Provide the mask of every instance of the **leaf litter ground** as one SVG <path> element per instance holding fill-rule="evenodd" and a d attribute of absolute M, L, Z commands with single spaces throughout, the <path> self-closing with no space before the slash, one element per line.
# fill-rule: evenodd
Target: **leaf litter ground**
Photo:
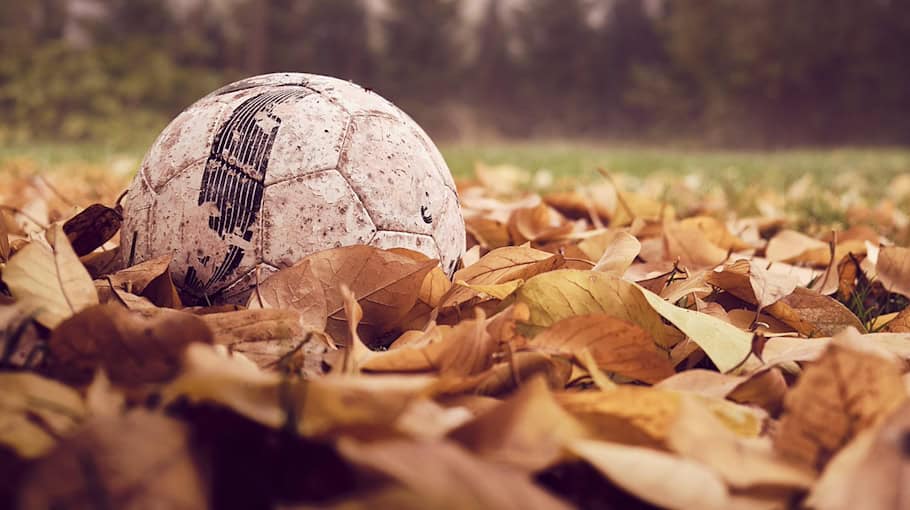
<path fill-rule="evenodd" d="M 0 296 L 0 506 L 7 508 L 203 508 L 726 508 L 905 508 L 910 436 L 910 307 L 910 221 L 896 206 L 910 196 L 904 176 L 889 186 L 890 202 L 859 196 L 838 200 L 800 180 L 786 190 L 751 186 L 748 194 L 733 194 L 683 178 L 644 179 L 608 174 L 584 184 L 562 183 L 535 191 L 534 182 L 548 182 L 511 166 L 478 166 L 474 177 L 458 182 L 470 247 L 451 282 L 433 261 L 411 251 L 354 246 L 318 252 L 262 281 L 245 307 L 184 302 L 172 281 L 167 257 L 122 268 L 116 240 L 121 215 L 116 200 L 125 183 L 99 169 L 45 177 L 14 169 L 4 172 L 0 233 L 3 290 Z M 786 204 L 803 199 L 829 201 L 841 223 L 795 214 Z"/>

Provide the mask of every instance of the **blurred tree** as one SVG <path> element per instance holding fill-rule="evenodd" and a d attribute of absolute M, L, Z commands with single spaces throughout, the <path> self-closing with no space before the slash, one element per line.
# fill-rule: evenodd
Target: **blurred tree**
<path fill-rule="evenodd" d="M 508 42 L 509 33 L 502 16 L 502 2 L 498 0 L 490 0 L 487 5 L 483 19 L 477 30 L 477 53 L 470 65 L 470 70 L 466 79 L 470 85 L 471 102 L 480 111 L 485 113 L 486 121 L 492 123 L 494 127 L 508 134 L 522 131 L 523 119 L 518 119 L 514 112 L 516 108 L 514 92 L 517 70 L 513 57 L 510 52 Z"/>
<path fill-rule="evenodd" d="M 272 20 L 273 41 L 270 66 L 272 71 L 292 71 L 324 74 L 361 82 L 367 82 L 371 76 L 371 56 L 367 38 L 367 24 L 366 13 L 362 0 L 310 0 L 298 1 L 278 0 L 283 7 L 275 11 Z"/>
<path fill-rule="evenodd" d="M 663 41 L 654 22 L 646 13 L 641 0 L 614 0 L 605 22 L 596 32 L 592 66 L 593 80 L 593 90 L 602 121 L 606 129 L 620 133 L 638 133 L 654 120 L 645 117 L 645 112 L 626 96 L 635 87 L 636 73 L 664 68 L 668 63 Z"/>
<path fill-rule="evenodd" d="M 524 102 L 524 108 L 535 113 L 538 131 L 554 134 L 565 127 L 570 127 L 577 131 L 593 127 L 597 122 L 597 111 L 591 107 L 595 100 L 590 93 L 594 79 L 593 39 L 594 33 L 588 22 L 588 11 L 585 0 L 528 0 L 516 18 L 517 35 L 522 51 L 520 81 L 521 86 L 518 90 Z"/>
<path fill-rule="evenodd" d="M 452 80 L 460 75 L 464 63 L 456 45 L 455 35 L 459 25 L 457 6 L 454 0 L 387 0 L 388 15 L 383 21 L 383 48 L 381 53 L 382 69 L 380 79 L 382 88 L 390 96 L 405 100 L 414 99 L 421 102 L 439 98 L 447 90 L 453 91 L 460 88 L 452 86 Z"/>

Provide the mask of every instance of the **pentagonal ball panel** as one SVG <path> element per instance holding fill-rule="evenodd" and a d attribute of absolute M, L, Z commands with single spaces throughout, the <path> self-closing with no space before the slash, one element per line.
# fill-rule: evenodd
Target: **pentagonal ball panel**
<path fill-rule="evenodd" d="M 383 114 L 404 120 L 404 113 L 389 101 L 371 90 L 351 82 L 347 82 L 329 77 L 317 75 L 310 75 L 307 81 L 307 86 L 317 91 L 325 97 L 341 105 L 352 115 L 377 114 Z"/>
<path fill-rule="evenodd" d="M 343 176 L 333 169 L 303 176 L 267 187 L 263 207 L 263 260 L 278 267 L 287 267 L 311 253 L 330 248 L 355 244 L 367 244 L 372 238 L 376 229 L 361 201 L 352 190 Z"/>
<path fill-rule="evenodd" d="M 190 165 L 206 157 L 210 150 L 215 130 L 227 108 L 222 102 L 215 100 L 198 102 L 177 116 L 162 132 L 145 157 L 140 169 L 141 176 L 157 191 L 164 185 Z"/>
<path fill-rule="evenodd" d="M 378 229 L 432 235 L 434 231 L 434 222 L 438 222 L 444 206 L 447 189 L 434 167 L 435 163 L 423 144 L 409 126 L 396 119 L 383 116 L 355 116 L 352 121 L 339 168 L 365 205 Z"/>

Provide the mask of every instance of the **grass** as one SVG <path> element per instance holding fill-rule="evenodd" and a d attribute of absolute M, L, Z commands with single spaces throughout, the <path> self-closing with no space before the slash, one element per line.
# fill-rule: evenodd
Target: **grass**
<path fill-rule="evenodd" d="M 732 177 L 746 181 L 760 179 L 767 184 L 787 185 L 805 175 L 810 175 L 823 183 L 845 173 L 860 174 L 883 185 L 897 174 L 910 172 L 910 148 L 850 148 L 830 150 L 816 149 L 762 152 L 754 151 L 724 151 L 599 145 L 573 143 L 546 142 L 485 145 L 449 145 L 442 148 L 451 169 L 457 175 L 470 175 L 476 160 L 491 164 L 511 164 L 531 170 L 547 169 L 557 176 L 589 176 L 600 166 L 612 171 L 639 176 L 655 173 L 684 174 L 700 174 L 707 177 L 722 178 Z"/>
<path fill-rule="evenodd" d="M 657 173 L 675 175 L 699 174 L 713 181 L 746 185 L 758 182 L 771 187 L 784 187 L 809 174 L 819 185 L 826 185 L 846 174 L 859 175 L 870 187 L 884 186 L 897 174 L 910 172 L 910 148 L 859 148 L 790 150 L 770 152 L 699 150 L 571 142 L 546 141 L 484 144 L 443 144 L 441 149 L 453 173 L 457 176 L 470 176 L 477 160 L 489 164 L 510 164 L 533 171 L 546 169 L 556 177 L 593 178 L 596 168 L 602 167 L 615 172 L 641 176 Z M 30 161 L 38 170 L 47 171 L 66 164 L 129 165 L 138 166 L 146 146 L 125 147 L 100 144 L 68 144 L 36 143 L 0 146 L 0 167 L 12 161 Z"/>

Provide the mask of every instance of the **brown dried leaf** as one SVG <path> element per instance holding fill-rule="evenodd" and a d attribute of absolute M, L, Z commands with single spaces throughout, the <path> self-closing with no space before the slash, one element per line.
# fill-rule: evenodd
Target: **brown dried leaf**
<path fill-rule="evenodd" d="M 275 372 L 264 372 L 251 362 L 242 357 L 234 356 L 229 357 L 218 354 L 212 346 L 197 343 L 187 346 L 182 359 L 182 370 L 180 375 L 162 389 L 162 401 L 166 404 L 172 403 L 182 398 L 194 403 L 201 402 L 220 405 L 256 422 L 274 428 L 284 426 L 288 418 L 282 403 L 282 376 Z"/>
<path fill-rule="evenodd" d="M 834 456 L 826 467 L 819 480 L 810 493 L 806 502 L 808 507 L 836 510 L 849 510 L 860 508 L 871 510 L 885 510 L 908 507 L 910 503 L 905 489 L 910 483 L 910 473 L 906 452 L 906 443 L 910 428 L 910 404 L 905 403 L 884 420 L 880 426 L 862 432 Z"/>
<path fill-rule="evenodd" d="M 630 446 L 605 441 L 577 440 L 569 445 L 569 450 L 592 465 L 615 484 L 644 501 L 670 509 L 725 509 L 730 507 L 729 495 L 726 485 L 715 472 L 702 464 L 649 448 Z"/>
<path fill-rule="evenodd" d="M 454 276 L 454 281 L 462 281 L 474 285 L 493 285 L 520 279 L 526 280 L 536 275 L 550 271 L 561 265 L 564 260 L 562 256 L 541 251 L 525 246 L 513 246 L 494 250 L 483 256 L 479 261 L 456 272 Z M 477 291 L 465 286 L 455 286 L 442 300 L 441 307 L 456 307 L 469 302 L 477 296 Z"/>
<path fill-rule="evenodd" d="M 99 367 L 104 369 L 115 383 L 130 385 L 159 382 L 169 379 L 177 374 L 183 350 L 192 342 L 212 343 L 212 333 L 204 321 L 198 317 L 188 313 L 164 309 L 148 318 L 115 305 L 107 304 L 86 309 L 63 322 L 54 331 L 49 342 L 51 370 L 60 377 L 78 383 L 88 383 Z"/>
<path fill-rule="evenodd" d="M 806 369 L 793 389 L 785 397 L 785 412 L 775 439 L 775 448 L 788 457 L 808 467 L 821 470 L 833 455 L 863 430 L 873 426 L 906 400 L 907 396 L 898 366 L 892 361 L 872 353 L 855 349 L 852 344 L 863 342 L 855 331 L 848 331 L 835 338 L 817 361 Z"/>
<path fill-rule="evenodd" d="M 35 320 L 52 330 L 64 320 L 83 309 L 98 303 L 98 297 L 90 276 L 75 254 L 59 224 L 47 232 L 50 248 L 39 242 L 32 242 L 17 252 L 6 265 L 2 275 L 3 281 L 9 288 L 13 296 L 28 307 L 35 310 Z"/>
<path fill-rule="evenodd" d="M 433 442 L 396 440 L 368 443 L 355 442 L 349 439 L 342 439 L 338 445 L 340 453 L 350 462 L 370 471 L 380 473 L 423 498 L 425 508 L 456 509 L 480 508 L 526 510 L 551 510 L 572 508 L 534 484 L 529 475 L 516 471 L 504 466 L 478 459 L 453 443 L 446 441 Z"/>
<path fill-rule="evenodd" d="M 300 267 L 308 263 L 314 275 L 322 286 L 326 300 L 327 322 L 326 331 L 337 341 L 343 339 L 347 333 L 347 324 L 344 315 L 344 299 L 339 289 L 343 283 L 353 292 L 363 310 L 363 318 L 358 329 L 360 335 L 369 346 L 381 341 L 382 334 L 401 326 L 401 321 L 414 306 L 424 278 L 438 263 L 434 260 L 419 261 L 399 254 L 369 246 L 356 245 L 322 251 L 309 256 L 291 267 L 276 273 L 272 278 L 282 273 L 300 271 Z"/>
<path fill-rule="evenodd" d="M 161 307 L 176 308 L 183 307 L 170 273 L 169 268 L 172 259 L 170 255 L 160 257 L 149 260 L 121 270 L 105 278 L 110 286 L 138 296 L 144 297 L 154 304 Z"/>
<path fill-rule="evenodd" d="M 310 336 L 302 325 L 300 315 L 297 311 L 288 309 L 253 309 L 200 315 L 203 321 L 212 331 L 214 344 L 228 346 L 232 352 L 240 352 L 263 369 L 271 369 L 283 367 L 299 366 L 303 362 L 304 348 L 308 342 L 321 343 L 321 338 Z"/>
<path fill-rule="evenodd" d="M 540 377 L 546 380 L 550 388 L 563 388 L 568 382 L 572 372 L 572 365 L 566 360 L 559 357 L 552 357 L 544 353 L 535 351 L 521 351 L 513 353 L 505 362 L 498 363 L 483 372 L 467 377 L 442 379 L 436 388 L 440 393 L 448 395 L 456 395 L 462 393 L 472 392 L 477 395 L 488 395 L 493 396 L 507 393 L 536 377 Z"/>
<path fill-rule="evenodd" d="M 502 464 L 506 464 L 531 472 L 538 471 L 552 465 L 564 457 L 562 448 L 570 442 L 586 435 L 583 427 L 556 403 L 544 379 L 535 377 L 506 401 L 451 432 L 449 437 L 485 459 Z"/>
<path fill-rule="evenodd" d="M 885 332 L 898 333 L 910 333 L 910 307 L 907 307 L 897 314 L 892 320 L 888 322 L 884 329 Z"/>
<path fill-rule="evenodd" d="M 252 309 L 261 308 L 269 308 L 288 309 L 298 312 L 300 316 L 301 324 L 304 328 L 320 331 L 325 330 L 327 318 L 327 306 L 325 293 L 322 285 L 312 269 L 310 260 L 305 259 L 291 268 L 280 271 L 259 284 L 249 298 L 248 307 Z"/>
<path fill-rule="evenodd" d="M 82 256 L 90 253 L 112 238 L 120 229 L 122 221 L 122 216 L 120 211 L 98 204 L 92 204 L 64 223 L 63 230 L 67 236 L 76 254 Z"/>
<path fill-rule="evenodd" d="M 896 247 L 884 247 L 879 250 L 877 262 L 875 266 L 876 277 L 884 286 L 888 291 L 900 294 L 906 297 L 910 297 L 910 248 Z"/>
<path fill-rule="evenodd" d="M 682 265 L 689 269 L 713 268 L 722 263 L 728 258 L 728 251 L 712 243 L 698 226 L 678 222 L 664 225 L 663 238 L 666 258 L 671 260 L 678 259 Z"/>
<path fill-rule="evenodd" d="M 480 309 L 476 309 L 478 314 L 476 319 L 460 321 L 456 326 L 434 326 L 423 336 L 424 340 L 386 351 L 373 353 L 361 366 L 362 370 L 374 372 L 435 372 L 441 375 L 457 377 L 480 373 L 493 365 L 493 355 L 498 349 L 497 343 L 486 330 L 485 316 Z"/>
<path fill-rule="evenodd" d="M 828 245 L 824 242 L 792 230 L 783 230 L 778 233 L 769 241 L 765 251 L 765 255 L 771 262 L 788 262 L 796 259 L 805 252 L 812 250 L 828 250 Z"/>
<path fill-rule="evenodd" d="M 511 238 L 507 224 L 501 221 L 495 219 L 479 216 L 476 216 L 465 219 L 465 228 L 468 233 L 475 238 L 479 245 L 487 249 L 493 249 L 505 247 L 512 244 Z"/>
<path fill-rule="evenodd" d="M 764 311 L 792 327 L 800 334 L 809 337 L 818 337 L 833 336 L 848 327 L 853 327 L 860 331 L 865 332 L 865 327 L 853 313 L 837 300 L 802 287 L 796 287 L 794 292 L 769 306 Z"/>
<path fill-rule="evenodd" d="M 190 451 L 190 434 L 186 426 L 175 420 L 143 410 L 136 410 L 125 416 L 94 421 L 75 436 L 65 441 L 48 456 L 36 463 L 22 486 L 20 504 L 22 508 L 92 508 L 100 505 L 123 509 L 170 508 L 206 508 L 209 503 L 205 479 Z"/>
<path fill-rule="evenodd" d="M 710 273 L 707 278 L 708 283 L 722 289 L 747 302 L 758 305 L 760 310 L 793 293 L 797 285 L 795 281 L 785 274 L 771 272 L 755 262 L 742 259 L 723 267 L 723 271 Z"/>
<path fill-rule="evenodd" d="M 696 216 L 694 217 L 686 218 L 679 221 L 679 225 L 686 227 L 694 227 L 701 231 L 704 238 L 712 244 L 719 247 L 727 252 L 734 251 L 748 250 L 752 246 L 731 233 L 723 223 L 715 218 L 708 216 Z"/>
<path fill-rule="evenodd" d="M 516 244 L 522 244 L 528 242 L 539 242 L 556 239 L 573 231 L 574 225 L 566 220 L 563 216 L 543 202 L 534 207 L 517 209 L 512 214 L 509 220 L 508 227 L 511 239 Z"/>
<path fill-rule="evenodd" d="M 641 251 L 641 244 L 636 238 L 629 234 L 624 232 L 619 232 L 605 249 L 593 268 L 592 271 L 603 272 L 614 276 L 621 277 L 628 269 Z"/>
<path fill-rule="evenodd" d="M 593 356 L 599 368 L 609 372 L 615 372 L 624 376 L 650 383 L 655 383 L 674 374 L 673 369 L 666 354 L 659 351 L 650 335 L 637 325 L 605 314 L 591 314 L 571 317 L 561 320 L 539 334 L 531 341 L 531 345 L 547 352 L 573 355 L 577 357 L 583 349 L 587 349 Z"/>

